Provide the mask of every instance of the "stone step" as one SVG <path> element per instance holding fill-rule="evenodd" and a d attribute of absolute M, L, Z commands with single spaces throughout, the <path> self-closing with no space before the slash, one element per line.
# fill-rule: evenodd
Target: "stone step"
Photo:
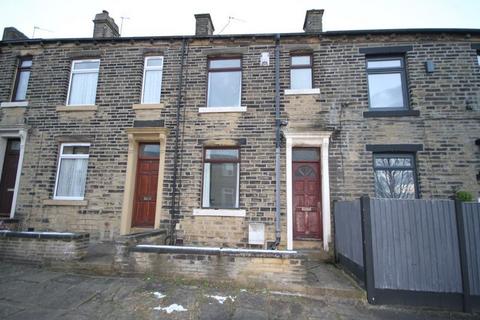
<path fill-rule="evenodd" d="M 296 250 L 305 258 L 303 259 L 307 261 L 320 262 L 333 262 L 333 257 L 327 252 L 326 252 L 322 249 L 300 249 L 302 250 Z"/>

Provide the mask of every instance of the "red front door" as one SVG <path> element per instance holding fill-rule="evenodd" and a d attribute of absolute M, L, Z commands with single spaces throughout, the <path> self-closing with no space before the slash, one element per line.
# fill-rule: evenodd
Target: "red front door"
<path fill-rule="evenodd" d="M 322 239 L 322 230 L 320 180 L 320 163 L 317 159 L 318 150 L 311 148 L 296 148 L 292 151 L 294 152 L 293 173 L 293 199 L 294 221 L 294 232 L 293 234 L 295 239 Z"/>
<path fill-rule="evenodd" d="M 137 162 L 136 181 L 132 225 L 134 227 L 154 227 L 155 220 L 156 204 L 157 190 L 158 182 L 159 162 L 160 144 L 141 143 L 139 147 L 139 153 Z"/>
<path fill-rule="evenodd" d="M 17 172 L 20 149 L 20 139 L 8 139 L 7 144 L 3 165 L 0 183 L 0 216 L 10 216 L 10 214 L 16 181 L 16 176 Z"/>

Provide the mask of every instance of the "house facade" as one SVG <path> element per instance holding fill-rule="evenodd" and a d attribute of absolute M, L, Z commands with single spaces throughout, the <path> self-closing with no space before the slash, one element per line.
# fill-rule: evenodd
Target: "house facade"
<path fill-rule="evenodd" d="M 0 154 L 0 212 L 5 219 L 17 219 L 23 229 L 88 232 L 95 241 L 112 241 L 120 235 L 156 228 L 167 230 L 171 243 L 209 246 L 298 249 L 315 246 L 330 250 L 333 225 L 331 215 L 334 202 L 366 195 L 391 198 L 449 198 L 458 190 L 468 191 L 476 198 L 480 196 L 480 30 L 450 29 L 322 31 L 323 10 L 309 10 L 306 15 L 303 33 L 231 35 L 213 35 L 214 28 L 209 14 L 196 15 L 196 34 L 192 36 L 120 37 L 115 23 L 106 11 L 95 16 L 93 38 L 57 39 L 29 39 L 13 28 L 6 28 L 0 47 Z"/>

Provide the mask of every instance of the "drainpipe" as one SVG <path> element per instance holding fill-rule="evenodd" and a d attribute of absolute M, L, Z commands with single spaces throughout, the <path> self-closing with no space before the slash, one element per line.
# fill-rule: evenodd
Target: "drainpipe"
<path fill-rule="evenodd" d="M 180 112 L 182 100 L 183 84 L 183 74 L 185 53 L 186 41 L 188 41 L 184 37 L 182 41 L 181 56 L 179 78 L 178 91 L 176 107 L 176 118 L 175 135 L 174 158 L 173 170 L 172 193 L 172 198 L 170 210 L 171 220 L 170 226 L 170 230 L 168 235 L 165 239 L 165 243 L 169 242 L 170 245 L 175 245 L 176 241 L 175 231 L 176 229 L 176 222 L 178 210 L 176 195 L 178 190 L 177 181 L 178 162 L 179 146 L 180 122 Z"/>
<path fill-rule="evenodd" d="M 280 243 L 281 239 L 281 235 L 280 212 L 281 208 L 280 197 L 281 175 L 280 168 L 280 158 L 281 136 L 281 128 L 282 122 L 280 118 L 280 34 L 277 34 L 275 40 L 275 114 L 276 136 L 275 165 L 275 237 L 276 235 L 275 243 L 273 244 L 271 249 L 277 249 Z"/>

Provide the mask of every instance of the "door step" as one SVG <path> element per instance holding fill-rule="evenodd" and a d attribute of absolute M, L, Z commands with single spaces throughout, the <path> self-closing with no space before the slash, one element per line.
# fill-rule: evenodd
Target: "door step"
<path fill-rule="evenodd" d="M 293 242 L 293 246 L 294 250 L 311 249 L 316 249 L 323 250 L 323 241 L 319 240 L 294 240 Z"/>

